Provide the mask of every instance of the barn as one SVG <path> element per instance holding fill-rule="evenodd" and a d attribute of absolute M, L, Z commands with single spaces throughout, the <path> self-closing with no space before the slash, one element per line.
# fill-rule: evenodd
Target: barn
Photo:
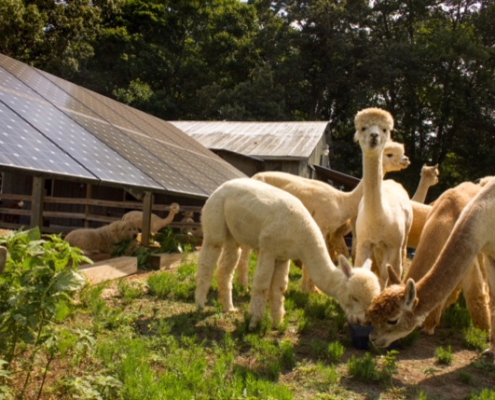
<path fill-rule="evenodd" d="M 245 122 L 223 121 L 216 122 L 208 121 L 171 121 L 172 124 L 249 176 L 261 171 L 282 171 L 308 178 L 315 178 L 315 171 L 313 166 L 329 167 L 328 158 L 328 144 L 330 140 L 329 126 L 328 122 L 311 121 L 307 122 Z"/>
<path fill-rule="evenodd" d="M 199 222 L 199 213 L 204 202 L 215 189 L 225 181 L 245 175 L 172 124 L 0 54 L 0 167 L 1 179 L 0 202 L 0 228 L 39 227 L 44 233 L 64 233 L 79 227 L 97 227 L 120 218 L 125 212 L 136 209 L 145 211 L 145 228 L 149 226 L 149 217 L 152 212 L 164 217 L 173 201 L 179 203 L 182 212 L 195 211 L 195 220 Z M 143 228 L 143 242 L 147 237 Z"/>

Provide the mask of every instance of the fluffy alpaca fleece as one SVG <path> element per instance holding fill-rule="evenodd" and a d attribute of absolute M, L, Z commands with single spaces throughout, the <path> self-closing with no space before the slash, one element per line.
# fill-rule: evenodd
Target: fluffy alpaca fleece
<path fill-rule="evenodd" d="M 138 231 L 135 225 L 129 221 L 115 221 L 110 224 L 95 229 L 87 228 L 76 229 L 70 232 L 65 238 L 65 239 L 71 246 L 81 248 L 85 254 L 111 253 L 115 244 L 123 240 L 135 239 L 137 237 Z"/>
<path fill-rule="evenodd" d="M 269 299 L 273 324 L 278 326 L 284 315 L 284 293 L 288 284 L 289 263 L 291 259 L 298 259 L 302 261 L 319 289 L 339 302 L 351 322 L 361 322 L 365 319 L 367 308 L 380 289 L 377 277 L 370 271 L 369 262 L 362 268 L 351 268 L 342 256 L 341 261 L 341 269 L 336 268 L 329 256 L 320 230 L 308 211 L 299 199 L 284 191 L 260 181 L 247 178 L 241 178 L 229 181 L 220 186 L 206 202 L 202 212 L 203 244 L 199 255 L 195 298 L 199 309 L 204 306 L 215 268 L 218 260 L 217 275 L 220 301 L 226 311 L 235 311 L 232 301 L 232 281 L 235 267 L 239 257 L 239 246 L 244 245 L 259 251 L 258 264 L 254 277 L 250 307 L 251 318 L 250 327 L 255 327 L 263 317 L 267 301 Z"/>
<path fill-rule="evenodd" d="M 492 327 L 490 335 L 490 345 L 485 355 L 495 356 L 495 330 L 492 325 L 495 318 L 495 237 L 492 230 L 495 225 L 495 179 L 492 179 L 468 204 L 463 210 L 456 223 L 434 265 L 425 276 L 416 283 L 412 278 L 408 279 L 405 285 L 401 283 L 399 278 L 394 274 L 392 269 L 388 268 L 391 280 L 394 284 L 388 287 L 374 299 L 369 311 L 370 320 L 374 328 L 370 336 L 372 343 L 378 347 L 387 347 L 394 341 L 405 336 L 422 324 L 427 316 L 435 307 L 439 306 L 460 283 L 479 253 L 483 253 L 489 289 Z"/>
<path fill-rule="evenodd" d="M 428 190 L 432 186 L 438 184 L 439 180 L 438 176 L 439 176 L 438 164 L 431 166 L 427 166 L 426 164 L 422 166 L 420 182 L 419 182 L 417 190 L 412 198 L 412 200 L 416 201 L 420 203 L 424 203 L 425 202 Z"/>
<path fill-rule="evenodd" d="M 167 226 L 172 222 L 174 218 L 180 211 L 180 207 L 178 203 L 171 203 L 169 213 L 166 218 L 161 218 L 155 214 L 151 214 L 150 229 L 151 233 L 156 233 L 161 229 Z M 135 225 L 137 229 L 142 230 L 143 222 L 143 211 L 131 211 L 123 215 L 122 220 L 125 221 L 131 221 Z"/>
<path fill-rule="evenodd" d="M 363 197 L 359 205 L 356 223 L 356 264 L 360 265 L 367 259 L 373 257 L 376 261 L 381 285 L 384 286 L 387 278 L 386 264 L 390 263 L 396 270 L 399 276 L 402 274 L 402 266 L 407 252 L 407 239 L 413 219 L 413 212 L 408 193 L 400 184 L 392 180 L 383 180 L 383 169 L 382 165 L 383 151 L 394 126 L 393 119 L 390 113 L 378 108 L 368 108 L 357 113 L 355 119 L 355 141 L 359 142 L 363 156 Z"/>

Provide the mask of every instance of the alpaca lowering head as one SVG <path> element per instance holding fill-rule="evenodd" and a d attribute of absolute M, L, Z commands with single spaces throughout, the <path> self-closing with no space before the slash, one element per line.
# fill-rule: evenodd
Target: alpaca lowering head
<path fill-rule="evenodd" d="M 374 299 L 369 311 L 369 319 L 374 328 L 370 336 L 370 340 L 376 347 L 383 348 L 387 347 L 393 342 L 411 333 L 415 328 L 423 323 L 425 316 L 418 315 L 414 312 L 419 302 L 416 292 L 416 285 L 413 279 L 409 278 L 405 284 L 402 283 L 391 266 L 389 264 L 387 268 L 391 285 L 386 288 Z"/>
<path fill-rule="evenodd" d="M 383 169 L 384 173 L 398 171 L 407 168 L 410 164 L 409 158 L 405 155 L 405 151 L 404 144 L 400 143 L 391 140 L 386 143 L 383 154 Z"/>
<path fill-rule="evenodd" d="M 392 131 L 394 127 L 394 123 L 392 115 L 388 112 L 379 108 L 368 108 L 358 112 L 355 117 L 355 124 L 356 132 L 354 136 L 355 141 L 359 142 L 363 152 L 367 152 L 380 154 L 386 144 L 390 139 Z"/>
<path fill-rule="evenodd" d="M 348 261 L 342 254 L 338 256 L 339 266 L 346 278 L 343 290 L 344 295 L 339 299 L 339 303 L 344 311 L 350 324 L 363 324 L 367 319 L 368 309 L 374 299 L 380 292 L 380 284 L 377 276 L 371 270 L 372 261 L 369 259 L 364 263 L 362 267 L 357 267 L 353 268 Z"/>

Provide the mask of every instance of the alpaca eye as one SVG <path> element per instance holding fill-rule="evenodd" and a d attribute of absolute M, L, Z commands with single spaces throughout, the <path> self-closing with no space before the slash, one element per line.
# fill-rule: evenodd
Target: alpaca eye
<path fill-rule="evenodd" d="M 366 127 L 362 127 L 362 129 L 360 130 L 365 131 L 366 129 Z"/>
<path fill-rule="evenodd" d="M 385 133 L 388 131 L 384 128 L 383 131 Z"/>
<path fill-rule="evenodd" d="M 386 322 L 390 325 L 396 325 L 398 323 L 398 319 L 394 320 L 389 320 Z"/>
<path fill-rule="evenodd" d="M 392 158 L 393 156 L 393 154 L 387 154 L 385 155 L 389 158 Z"/>
<path fill-rule="evenodd" d="M 354 302 L 358 302 L 359 301 L 355 296 L 351 296 L 351 298 Z"/>

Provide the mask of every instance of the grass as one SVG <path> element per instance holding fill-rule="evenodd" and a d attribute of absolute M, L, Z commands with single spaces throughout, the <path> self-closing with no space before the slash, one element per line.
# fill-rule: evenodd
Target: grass
<path fill-rule="evenodd" d="M 393 386 L 400 354 L 396 351 L 382 352 L 372 351 L 365 353 L 352 348 L 344 315 L 338 304 L 328 296 L 302 293 L 300 289 L 300 270 L 292 265 L 286 300 L 286 315 L 284 323 L 277 329 L 272 329 L 268 313 L 255 332 L 248 331 L 248 314 L 249 292 L 234 284 L 234 303 L 240 310 L 236 313 L 224 314 L 217 300 L 217 284 L 213 282 L 205 311 L 199 312 L 194 305 L 195 265 L 185 264 L 174 271 L 150 273 L 145 280 L 124 280 L 84 287 L 79 293 L 77 305 L 70 313 L 61 310 L 60 322 L 55 326 L 54 342 L 44 344 L 36 359 L 34 373 L 40 375 L 50 354 L 56 354 L 55 367 L 47 379 L 42 399 L 151 399 L 299 399 L 308 398 L 337 400 L 375 398 L 386 392 L 400 398 L 407 390 Z M 25 360 L 29 359 L 30 347 L 19 348 L 15 365 L 17 373 L 11 374 L 3 369 L 0 356 L 0 398 L 14 398 Z M 494 374 L 493 367 L 480 363 L 476 370 L 457 374 L 459 384 L 473 386 L 479 374 Z M 464 332 L 467 346 L 476 346 L 487 339 L 468 327 Z M 490 399 L 491 392 L 472 392 L 472 399 Z M 36 399 L 35 387 L 25 395 L 25 399 Z M 251 277 L 257 258 L 251 257 Z M 423 398 L 430 398 L 425 391 Z"/>

